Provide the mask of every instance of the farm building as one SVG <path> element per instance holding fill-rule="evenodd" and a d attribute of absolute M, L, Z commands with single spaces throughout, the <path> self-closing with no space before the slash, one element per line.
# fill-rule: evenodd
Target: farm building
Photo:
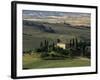
<path fill-rule="evenodd" d="M 66 49 L 66 44 L 62 43 L 57 43 L 56 46 L 61 48 Z"/>

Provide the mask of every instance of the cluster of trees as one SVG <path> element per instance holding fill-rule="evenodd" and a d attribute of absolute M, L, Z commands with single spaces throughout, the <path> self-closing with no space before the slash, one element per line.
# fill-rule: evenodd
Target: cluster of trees
<path fill-rule="evenodd" d="M 89 41 L 79 40 L 76 38 L 74 40 L 74 38 L 70 40 L 70 48 L 69 46 L 70 50 L 70 56 L 72 57 L 79 56 L 86 57 L 90 58 L 91 54 L 90 56 L 90 42 Z"/>
<path fill-rule="evenodd" d="M 78 56 L 80 56 L 84 57 L 82 56 L 90 58 L 90 48 L 89 50 L 90 46 L 90 42 L 87 42 L 83 40 L 79 40 L 76 38 L 74 38 L 70 40 L 69 43 L 66 43 L 66 49 L 60 48 L 62 47 L 55 46 L 56 44 L 57 43 L 53 42 L 52 43 L 47 40 L 44 40 L 44 41 L 40 43 L 40 48 L 36 49 L 36 53 L 37 52 L 41 54 L 41 58 L 44 59 L 52 59 L 50 60 L 55 59 L 61 59 L 70 58 L 74 58 Z M 57 39 L 58 44 L 60 41 L 60 39 Z"/>

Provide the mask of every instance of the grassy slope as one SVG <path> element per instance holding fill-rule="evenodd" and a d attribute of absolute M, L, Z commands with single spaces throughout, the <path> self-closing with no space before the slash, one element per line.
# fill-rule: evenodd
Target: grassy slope
<path fill-rule="evenodd" d="M 40 68 L 51 68 L 64 67 L 77 67 L 86 66 L 90 66 L 90 60 L 89 59 L 81 58 L 72 59 L 60 60 L 42 60 L 39 58 L 39 54 L 38 56 L 36 55 L 32 55 L 34 54 L 30 55 L 26 54 L 23 56 L 23 68 L 31 69 Z"/>

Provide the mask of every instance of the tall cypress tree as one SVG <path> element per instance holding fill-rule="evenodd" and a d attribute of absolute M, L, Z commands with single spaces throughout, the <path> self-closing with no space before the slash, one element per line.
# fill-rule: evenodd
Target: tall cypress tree
<path fill-rule="evenodd" d="M 74 37 L 72 40 L 72 46 L 74 47 L 75 46 Z"/>
<path fill-rule="evenodd" d="M 45 48 L 46 47 L 46 43 L 47 44 L 45 39 L 44 44 Z"/>
<path fill-rule="evenodd" d="M 55 48 L 55 43 L 53 41 L 52 45 L 54 51 Z"/>
<path fill-rule="evenodd" d="M 46 51 L 46 40 L 44 40 L 44 45 L 43 50 Z"/>
<path fill-rule="evenodd" d="M 41 48 L 43 48 L 43 42 L 41 40 L 40 47 Z"/>
<path fill-rule="evenodd" d="M 47 53 L 49 48 L 49 43 L 47 39 L 46 43 Z"/>
<path fill-rule="evenodd" d="M 86 47 L 87 45 L 85 41 L 83 43 L 83 57 L 86 52 Z"/>
<path fill-rule="evenodd" d="M 70 43 L 69 44 L 71 49 L 72 45 L 72 40 L 70 38 Z"/>
<path fill-rule="evenodd" d="M 61 42 L 61 40 L 59 39 L 57 39 L 57 43 Z"/>
<path fill-rule="evenodd" d="M 75 42 L 75 46 L 77 50 L 78 47 L 78 39 L 76 37 Z"/>

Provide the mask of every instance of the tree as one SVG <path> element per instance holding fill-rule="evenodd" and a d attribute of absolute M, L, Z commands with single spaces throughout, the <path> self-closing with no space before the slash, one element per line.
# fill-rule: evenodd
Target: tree
<path fill-rule="evenodd" d="M 40 47 L 41 48 L 43 48 L 43 42 L 41 40 Z"/>
<path fill-rule="evenodd" d="M 86 52 L 86 47 L 87 45 L 85 41 L 84 40 L 82 48 L 83 52 L 83 57 Z"/>
<path fill-rule="evenodd" d="M 46 39 L 44 42 L 44 46 L 46 47 L 47 43 Z"/>
<path fill-rule="evenodd" d="M 74 47 L 75 46 L 74 37 L 72 40 L 72 47 Z"/>
<path fill-rule="evenodd" d="M 79 39 L 75 38 L 75 43 L 76 51 L 78 48 L 78 40 Z"/>
<path fill-rule="evenodd" d="M 55 50 L 55 43 L 53 41 L 52 46 L 52 50 Z"/>
<path fill-rule="evenodd" d="M 62 41 L 59 39 L 57 39 L 57 43 L 60 43 Z"/>
<path fill-rule="evenodd" d="M 72 46 L 72 40 L 70 40 L 70 44 L 69 42 L 70 45 L 70 49 Z"/>
<path fill-rule="evenodd" d="M 81 56 L 85 56 L 84 55 L 86 51 L 86 47 L 87 45 L 86 41 L 84 41 L 80 40 L 79 45 L 80 50 L 81 52 Z"/>

